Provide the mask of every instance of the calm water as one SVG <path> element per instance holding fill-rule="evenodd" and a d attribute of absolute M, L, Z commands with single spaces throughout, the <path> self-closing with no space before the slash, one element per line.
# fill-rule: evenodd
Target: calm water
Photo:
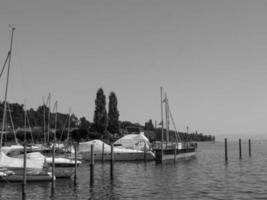
<path fill-rule="evenodd" d="M 95 181 L 93 187 L 89 187 L 89 163 L 85 163 L 79 167 L 77 187 L 74 185 L 72 180 L 57 180 L 56 185 L 56 193 L 54 198 L 50 198 L 50 183 L 27 184 L 27 199 L 39 199 L 43 200 L 50 199 L 60 200 L 71 199 L 167 199 L 246 199 L 267 199 L 267 142 L 252 142 L 252 157 L 248 158 L 248 152 L 247 143 L 243 143 L 243 159 L 240 161 L 238 157 L 238 143 L 228 143 L 229 155 L 229 162 L 225 165 L 224 158 L 224 145 L 221 141 L 215 143 L 199 143 L 197 155 L 194 159 L 180 161 L 175 164 L 160 165 L 153 162 L 143 163 L 115 163 L 114 170 L 114 180 L 111 182 L 109 178 L 109 164 L 95 164 Z M 21 184 L 0 184 L 0 199 L 21 199 Z"/>

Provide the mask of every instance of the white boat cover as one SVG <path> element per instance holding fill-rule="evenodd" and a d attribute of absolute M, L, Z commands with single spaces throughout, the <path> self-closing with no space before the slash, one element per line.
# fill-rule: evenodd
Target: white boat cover
<path fill-rule="evenodd" d="M 13 169 L 23 169 L 23 159 L 19 158 L 15 158 L 7 156 L 4 152 L 1 151 L 0 158 L 0 168 Z M 43 170 L 44 162 L 45 164 L 45 159 L 43 158 L 39 158 L 35 157 L 37 158 L 27 158 L 26 163 L 27 173 L 37 174 L 41 172 Z"/>
<path fill-rule="evenodd" d="M 73 160 L 65 158 L 55 158 L 55 164 L 75 164 L 75 160 Z M 46 159 L 47 163 L 51 164 L 52 162 L 52 157 L 46 157 Z M 81 164 L 81 161 L 77 161 L 77 164 Z"/>
<path fill-rule="evenodd" d="M 91 145 L 95 146 L 94 147 L 94 152 L 97 153 L 102 153 L 103 146 L 104 144 L 104 153 L 110 153 L 111 149 L 110 145 L 107 144 L 100 140 L 90 140 L 92 141 L 84 142 L 79 143 L 79 148 L 78 152 L 80 153 L 85 152 L 90 152 L 91 150 Z M 113 151 L 115 152 L 113 153 L 123 153 L 140 152 L 144 152 L 140 150 L 131 149 L 121 148 L 114 147 Z"/>
<path fill-rule="evenodd" d="M 10 146 L 4 146 L 1 148 L 3 153 L 7 154 L 12 152 L 13 151 L 20 151 L 24 149 L 25 148 L 21 145 L 12 145 Z"/>
<path fill-rule="evenodd" d="M 46 157 L 40 153 L 38 152 L 32 152 L 34 153 L 29 153 L 27 154 L 27 158 L 32 159 L 45 159 L 46 162 L 50 164 L 52 163 L 52 157 Z M 75 161 L 70 159 L 64 158 L 57 158 L 56 156 L 55 160 L 55 164 L 75 164 Z M 77 161 L 77 164 L 81 164 L 81 162 L 79 161 Z"/>
<path fill-rule="evenodd" d="M 144 134 L 144 132 L 140 132 L 140 134 L 130 134 L 126 135 L 119 139 L 114 143 L 115 146 L 119 148 L 120 147 L 130 149 L 140 150 L 144 151 L 144 147 L 146 144 L 146 147 L 147 151 L 150 147 L 150 143 L 148 139 Z"/>

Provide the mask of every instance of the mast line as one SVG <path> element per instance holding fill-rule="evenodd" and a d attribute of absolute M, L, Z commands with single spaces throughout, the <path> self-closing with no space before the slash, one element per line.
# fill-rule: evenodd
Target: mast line
<path fill-rule="evenodd" d="M 10 67 L 11 61 L 11 57 L 13 41 L 13 36 L 15 28 L 14 26 L 11 26 L 11 38 L 9 54 L 8 64 L 7 79 L 5 92 L 4 109 L 3 117 L 2 122 L 2 130 L 0 140 L 0 151 L 1 153 L 2 145 L 3 138 L 3 134 L 5 127 L 5 123 L 7 104 L 6 105 L 7 97 L 8 88 L 9 78 Z"/>

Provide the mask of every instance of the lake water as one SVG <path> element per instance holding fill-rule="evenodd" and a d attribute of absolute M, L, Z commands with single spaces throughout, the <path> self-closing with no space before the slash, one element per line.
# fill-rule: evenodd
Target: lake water
<path fill-rule="evenodd" d="M 75 199 L 151 199 L 201 199 L 205 200 L 210 199 L 223 199 L 227 200 L 232 199 L 267 199 L 267 142 L 252 141 L 252 157 L 248 157 L 248 143 L 242 143 L 243 159 L 239 161 L 238 143 L 228 143 L 228 165 L 224 160 L 224 142 L 208 143 L 200 143 L 196 157 L 188 160 L 181 160 L 174 164 L 171 163 L 163 165 L 152 162 L 145 164 L 143 162 L 135 163 L 115 163 L 114 168 L 114 180 L 111 182 L 109 172 L 110 168 L 108 163 L 103 164 L 99 163 L 95 163 L 95 181 L 92 187 L 89 186 L 89 163 L 83 163 L 78 169 L 78 179 L 75 187 L 72 180 L 61 179 L 56 180 L 56 192 L 55 197 L 51 198 L 50 195 L 51 188 L 50 183 L 32 183 L 27 185 L 27 199 L 39 199 L 43 200 L 52 199 L 58 200 Z M 0 200 L 21 199 L 21 184 L 14 183 L 10 184 L 0 183 Z"/>

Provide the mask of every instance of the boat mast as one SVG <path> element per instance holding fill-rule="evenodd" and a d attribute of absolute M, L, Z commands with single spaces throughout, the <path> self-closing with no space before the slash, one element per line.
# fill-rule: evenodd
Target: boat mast
<path fill-rule="evenodd" d="M 71 113 L 71 108 L 69 108 L 68 121 L 68 125 L 67 138 L 67 143 L 69 141 L 70 129 L 70 119 L 71 115 L 70 117 Z"/>
<path fill-rule="evenodd" d="M 54 125 L 55 131 L 53 139 L 54 147 L 56 143 L 56 137 L 57 123 L 57 112 L 58 102 L 56 101 L 54 105 L 53 111 L 54 113 L 55 119 L 54 117 L 55 121 L 55 127 Z"/>
<path fill-rule="evenodd" d="M 45 111 L 46 107 L 45 103 L 45 99 L 43 96 L 43 127 L 44 131 L 43 129 L 44 137 L 44 146 L 46 143 L 46 134 L 45 130 L 46 124 L 46 116 Z"/>
<path fill-rule="evenodd" d="M 26 118 L 29 128 L 29 132 L 30 130 L 31 136 L 32 144 L 34 144 L 33 132 L 31 126 L 28 114 L 28 112 L 26 109 L 25 113 L 26 111 Z"/>
<path fill-rule="evenodd" d="M 6 114 L 7 106 L 7 102 L 6 104 L 7 98 L 8 86 L 9 80 L 9 76 L 11 60 L 11 56 L 13 41 L 13 36 L 15 28 L 13 25 L 10 25 L 11 31 L 11 38 L 9 54 L 8 64 L 7 79 L 5 93 L 4 105 L 4 109 L 2 123 L 2 129 L 0 141 L 0 151 L 1 153 L 2 145 L 3 135 L 5 127 Z"/>
<path fill-rule="evenodd" d="M 161 127 L 162 125 L 161 130 L 161 162 L 163 158 L 163 139 L 164 127 L 163 112 L 163 96 L 162 98 L 163 94 L 162 96 L 163 90 L 163 89 L 164 88 L 160 87 L 161 102 Z"/>
<path fill-rule="evenodd" d="M 47 128 L 48 136 L 47 140 L 47 144 L 49 144 L 49 141 L 50 137 L 49 139 L 50 135 L 50 116 L 51 102 L 51 93 L 49 93 L 47 101 L 48 101 L 48 117 Z"/>
<path fill-rule="evenodd" d="M 12 110 L 11 111 L 10 106 L 8 103 L 7 106 L 9 108 L 7 108 L 9 112 L 9 115 L 12 128 L 14 136 L 15 142 L 17 144 L 18 144 L 16 136 L 16 131 L 15 130 L 13 121 L 11 112 Z"/>
<path fill-rule="evenodd" d="M 168 100 L 166 92 L 165 93 L 165 100 L 164 98 L 165 106 L 166 120 L 166 147 L 169 141 L 169 113 L 168 104 Z"/>

